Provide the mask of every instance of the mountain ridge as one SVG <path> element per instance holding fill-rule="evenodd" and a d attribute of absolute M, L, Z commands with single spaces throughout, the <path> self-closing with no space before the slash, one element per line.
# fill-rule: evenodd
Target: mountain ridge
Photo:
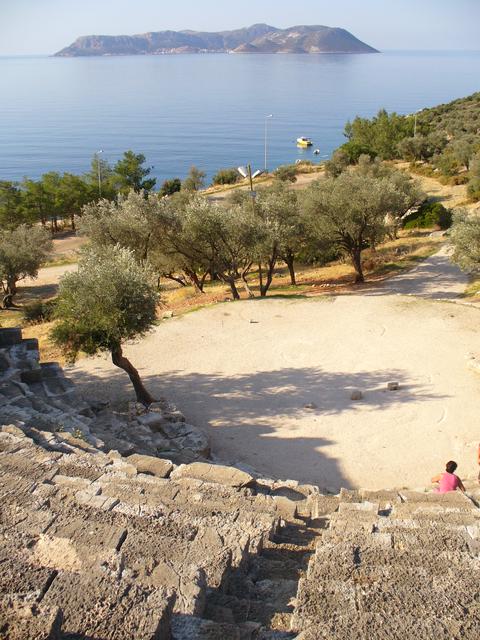
<path fill-rule="evenodd" d="M 168 30 L 139 34 L 114 36 L 102 35 L 90 35 L 78 37 L 73 43 L 53 55 L 60 57 L 131 55 L 154 55 L 184 53 L 367 53 L 378 53 L 376 49 L 358 39 L 352 34 L 343 28 L 320 25 L 299 25 L 282 29 L 267 24 L 259 23 L 240 29 L 215 32 L 205 32 L 189 30 L 176 31 Z"/>

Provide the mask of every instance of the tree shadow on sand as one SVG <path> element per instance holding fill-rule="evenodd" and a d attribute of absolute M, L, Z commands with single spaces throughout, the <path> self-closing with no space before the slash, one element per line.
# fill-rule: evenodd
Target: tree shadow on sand
<path fill-rule="evenodd" d="M 321 451 L 336 442 L 324 437 L 295 437 L 295 422 L 292 427 L 292 438 L 278 437 L 276 426 L 279 421 L 306 418 L 316 419 L 321 432 L 320 416 L 339 415 L 350 411 L 353 420 L 359 410 L 378 411 L 415 402 L 426 402 L 443 397 L 423 385 L 410 382 L 402 371 L 396 370 L 351 373 L 323 371 L 317 368 L 286 368 L 279 370 L 232 376 L 174 371 L 157 376 L 144 376 L 145 384 L 154 397 L 165 397 L 177 404 L 191 423 L 207 429 L 212 436 L 224 442 L 228 439 L 248 444 L 248 454 L 240 452 L 236 459 L 228 461 L 239 466 L 250 465 L 262 472 L 261 463 L 256 467 L 256 450 L 261 441 L 263 448 L 266 437 L 272 444 L 277 467 L 281 468 L 283 459 L 290 463 L 288 477 L 301 481 L 313 481 L 323 487 L 348 487 L 349 483 L 343 474 L 336 459 L 330 457 Z M 135 398 L 128 379 L 122 372 L 100 370 L 87 373 L 74 369 L 68 373 L 86 398 L 110 399 L 113 406 L 121 406 Z M 364 397 L 359 401 L 352 401 L 350 397 L 353 389 L 360 389 Z M 396 391 L 387 391 L 387 381 L 396 380 L 401 387 Z M 303 461 L 298 470 L 291 464 L 294 460 Z M 217 448 L 216 453 L 222 458 L 222 451 Z"/>

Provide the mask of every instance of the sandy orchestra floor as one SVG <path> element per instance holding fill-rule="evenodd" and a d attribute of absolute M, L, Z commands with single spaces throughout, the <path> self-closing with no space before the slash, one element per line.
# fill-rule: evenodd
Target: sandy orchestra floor
<path fill-rule="evenodd" d="M 375 488 L 429 486 L 429 478 L 442 470 L 447 459 L 457 459 L 460 476 L 476 475 L 476 447 L 480 434 L 478 427 L 480 378 L 467 367 L 467 358 L 478 353 L 479 309 L 452 303 L 465 287 L 466 278 L 450 265 L 444 249 L 413 271 L 352 295 L 298 299 L 265 299 L 222 304 L 164 322 L 143 340 L 125 349 L 153 393 L 173 399 L 192 423 L 209 430 L 214 454 L 231 463 L 250 466 L 268 476 L 312 482 L 324 488 L 355 487 Z M 133 397 L 128 378 L 105 358 L 83 359 L 68 373 L 92 396 L 110 397 L 119 403 Z M 359 401 L 350 400 L 351 390 L 360 389 L 364 397 Z M 398 392 L 385 389 L 389 380 L 401 383 Z M 312 402 L 316 409 L 304 408 Z"/>

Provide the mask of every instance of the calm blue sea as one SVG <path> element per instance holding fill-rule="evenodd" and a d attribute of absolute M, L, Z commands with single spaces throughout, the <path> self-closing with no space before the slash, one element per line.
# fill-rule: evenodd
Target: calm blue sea
<path fill-rule="evenodd" d="M 301 135 L 311 137 L 323 156 L 328 156 L 344 139 L 342 134 L 345 122 L 356 115 L 371 116 L 381 107 L 404 114 L 480 91 L 480 52 L 387 52 L 375 55 L 230 55 L 226 54 L 81 58 L 21 57 L 0 58 L 0 179 L 20 179 L 24 176 L 37 177 L 50 170 L 81 173 L 87 170 L 94 152 L 102 148 L 104 158 L 114 163 L 127 148 L 145 154 L 159 181 L 176 176 L 183 178 L 192 164 L 204 169 L 210 177 L 217 169 L 251 162 L 254 168 L 264 168 L 265 115 L 274 114 L 268 122 L 267 143 L 269 168 L 304 157 L 313 159 L 312 152 L 296 149 L 295 140 Z"/>

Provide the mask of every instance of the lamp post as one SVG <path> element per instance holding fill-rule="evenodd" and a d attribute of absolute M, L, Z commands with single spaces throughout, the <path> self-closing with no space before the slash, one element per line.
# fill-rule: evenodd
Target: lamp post
<path fill-rule="evenodd" d="M 264 138 L 264 170 L 266 174 L 267 172 L 267 128 L 268 120 L 272 118 L 273 118 L 273 114 L 268 114 L 270 115 L 265 116 L 265 121 Z"/>
<path fill-rule="evenodd" d="M 103 153 L 103 150 L 98 150 L 95 155 L 96 155 L 97 159 L 97 165 L 98 179 L 98 183 L 99 197 L 101 197 L 101 168 L 99 155 Z"/>
<path fill-rule="evenodd" d="M 413 137 L 416 138 L 417 124 L 417 115 L 423 110 L 418 110 L 420 111 L 416 111 L 414 115 L 414 130 Z"/>

